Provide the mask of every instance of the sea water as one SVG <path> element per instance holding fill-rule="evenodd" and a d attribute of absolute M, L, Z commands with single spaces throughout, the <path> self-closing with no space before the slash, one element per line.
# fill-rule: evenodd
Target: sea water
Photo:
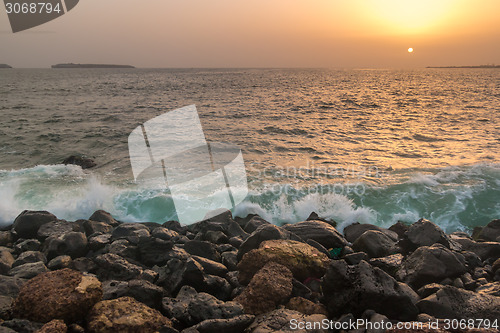
<path fill-rule="evenodd" d="M 128 154 L 127 139 L 132 130 L 149 119 L 183 106 L 196 104 L 207 141 L 232 143 L 242 148 L 248 176 L 249 196 L 233 210 L 236 215 L 258 214 L 277 224 L 302 221 L 314 210 L 322 217 L 337 220 L 340 228 L 355 221 L 388 226 L 398 221 L 410 223 L 422 218 L 430 219 L 447 231 L 466 230 L 500 217 L 500 71 L 493 69 L 345 70 L 314 69 L 11 69 L 0 71 L 0 223 L 9 225 L 24 209 L 47 210 L 68 221 L 88 217 L 97 209 L 105 209 L 122 221 L 147 221 L 162 222 L 177 218 L 168 189 L 163 185 L 134 183 Z M 98 167 L 86 170 L 76 166 L 59 164 L 73 153 L 94 158 Z"/>

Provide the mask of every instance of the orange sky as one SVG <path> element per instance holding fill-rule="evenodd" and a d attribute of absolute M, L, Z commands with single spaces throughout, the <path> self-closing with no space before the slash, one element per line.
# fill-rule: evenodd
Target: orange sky
<path fill-rule="evenodd" d="M 7 63 L 16 67 L 45 67 L 55 63 L 65 62 L 130 64 L 140 67 L 378 67 L 410 68 L 431 65 L 459 65 L 500 63 L 500 0 L 266 0 L 146 0 L 81 0 L 77 7 L 62 17 L 37 28 L 14 34 L 10 30 L 6 13 L 2 10 L 0 14 L 0 63 Z M 411 46 L 415 50 L 411 55 L 406 51 Z"/>

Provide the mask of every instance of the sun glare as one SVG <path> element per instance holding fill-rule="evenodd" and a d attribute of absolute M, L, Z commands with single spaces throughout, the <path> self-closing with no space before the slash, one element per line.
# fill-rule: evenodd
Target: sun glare
<path fill-rule="evenodd" d="M 411 46 L 409 49 L 408 47 L 408 52 L 411 53 L 413 53 L 414 50 Z"/>

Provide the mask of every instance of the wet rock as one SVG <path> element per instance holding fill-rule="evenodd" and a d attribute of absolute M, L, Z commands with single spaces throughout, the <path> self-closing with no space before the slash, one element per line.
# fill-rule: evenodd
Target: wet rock
<path fill-rule="evenodd" d="M 203 268 L 205 273 L 213 275 L 215 275 L 223 277 L 228 273 L 228 271 L 227 267 L 220 263 L 209 259 L 197 256 L 192 256 L 192 258 L 198 262 Z"/>
<path fill-rule="evenodd" d="M 41 226 L 38 230 L 37 234 L 37 238 L 42 241 L 51 236 L 58 237 L 73 231 L 73 224 L 69 222 L 61 220 L 49 222 Z"/>
<path fill-rule="evenodd" d="M 379 231 L 373 230 L 368 230 L 356 239 L 352 246 L 354 251 L 363 252 L 367 253 L 369 257 L 373 258 L 384 257 L 398 252 L 397 241 L 383 233 Z"/>
<path fill-rule="evenodd" d="M 449 237 L 435 224 L 425 219 L 421 219 L 411 225 L 410 225 L 401 242 L 401 245 L 405 253 L 409 253 L 422 246 L 431 246 L 435 244 L 441 244 L 447 248 L 450 249 L 453 245 Z"/>
<path fill-rule="evenodd" d="M 313 247 L 307 244 L 291 240 L 269 240 L 261 243 L 259 248 L 246 253 L 238 264 L 239 278 L 240 283 L 247 284 L 256 272 L 266 264 L 271 261 L 281 264 L 291 270 L 295 278 L 302 281 L 310 277 L 322 277 L 330 261 L 328 257 Z"/>
<path fill-rule="evenodd" d="M 9 272 L 9 276 L 14 276 L 19 278 L 30 279 L 38 275 L 39 274 L 49 271 L 48 269 L 43 262 L 36 262 L 34 263 L 28 263 L 12 268 Z"/>
<path fill-rule="evenodd" d="M 10 251 L 6 248 L 1 248 L 0 251 L 0 274 L 4 275 L 8 273 L 12 267 L 15 260 Z"/>
<path fill-rule="evenodd" d="M 17 259 L 16 259 L 12 265 L 12 267 L 16 267 L 25 264 L 38 262 L 47 263 L 47 260 L 45 256 L 42 252 L 36 251 L 28 251 L 20 254 Z"/>
<path fill-rule="evenodd" d="M 301 222 L 298 223 L 285 225 L 283 228 L 293 233 L 301 238 L 305 241 L 311 239 L 317 242 L 326 248 L 341 248 L 347 245 L 347 241 L 334 227 L 327 223 L 322 221 L 312 220 Z"/>
<path fill-rule="evenodd" d="M 82 224 L 84 229 L 87 236 L 88 237 L 95 234 L 99 233 L 102 234 L 106 234 L 111 233 L 112 229 L 113 228 L 111 224 L 104 222 L 95 221 L 91 220 L 84 220 Z"/>
<path fill-rule="evenodd" d="M 70 256 L 66 255 L 62 255 L 57 257 L 56 257 L 50 261 L 47 265 L 48 268 L 52 270 L 55 270 L 64 268 L 68 268 L 70 265 L 72 260 Z"/>
<path fill-rule="evenodd" d="M 216 246 L 210 242 L 204 241 L 194 240 L 190 240 L 184 244 L 184 250 L 192 255 L 197 255 L 217 262 L 221 262 L 221 257 L 217 250 Z"/>
<path fill-rule="evenodd" d="M 259 227 L 263 225 L 269 225 L 270 223 L 264 219 L 259 216 L 253 216 L 245 225 L 243 229 L 246 232 L 249 234 L 253 233 Z"/>
<path fill-rule="evenodd" d="M 142 268 L 136 265 L 131 263 L 125 259 L 115 254 L 109 253 L 97 256 L 94 260 L 98 267 L 96 273 L 100 280 L 123 280 L 125 281 L 134 279 L 139 276 L 142 272 Z"/>
<path fill-rule="evenodd" d="M 139 255 L 141 263 L 142 263 L 148 266 L 161 265 L 165 264 L 172 258 L 170 251 L 173 247 L 173 242 L 171 241 L 153 237 L 148 237 L 150 238 L 141 239 L 138 246 Z"/>
<path fill-rule="evenodd" d="M 306 315 L 319 314 L 328 315 L 326 308 L 323 304 L 319 303 L 315 303 L 309 300 L 302 297 L 292 297 L 286 305 L 287 310 L 288 309 L 297 311 Z"/>
<path fill-rule="evenodd" d="M 293 276 L 291 271 L 286 267 L 275 262 L 267 262 L 253 277 L 248 285 L 242 293 L 234 299 L 235 301 L 243 305 L 245 313 L 257 315 L 274 310 L 276 306 L 282 303 L 289 298 L 292 292 L 292 280 Z"/>
<path fill-rule="evenodd" d="M 163 295 L 163 289 L 160 287 L 144 280 L 137 280 L 123 281 L 111 280 L 103 283 L 103 300 L 115 299 L 120 297 L 127 296 L 132 297 L 138 301 L 145 304 L 150 307 L 159 309 L 160 308 Z"/>
<path fill-rule="evenodd" d="M 12 313 L 12 304 L 14 300 L 12 297 L 8 296 L 0 296 L 0 319 L 3 320 L 7 320 L 11 318 Z"/>
<path fill-rule="evenodd" d="M 239 333 L 244 331 L 253 321 L 255 317 L 252 315 L 241 315 L 228 319 L 208 319 L 201 322 L 195 325 L 190 328 L 197 332 L 204 333 L 217 333 L 221 332 L 228 333 Z"/>
<path fill-rule="evenodd" d="M 13 297 L 13 298 L 17 297 L 18 294 L 21 287 L 26 281 L 27 280 L 17 277 L 0 275 L 0 295 Z"/>
<path fill-rule="evenodd" d="M 7 328 L 13 330 L 14 332 L 27 333 L 33 333 L 38 331 L 43 325 L 44 324 L 35 322 L 25 319 L 18 319 L 16 318 L 11 320 L 5 321 L 1 324 L 1 328 Z M 1 332 L 10 332 L 8 331 L 0 331 Z"/>
<path fill-rule="evenodd" d="M 195 289 L 188 286 L 183 286 L 176 298 L 171 298 L 167 297 L 162 300 L 162 307 L 164 311 L 168 316 L 177 318 L 185 325 L 189 326 L 211 319 L 228 319 L 243 315 L 243 308 L 241 304 L 232 301 L 224 302 L 209 294 L 203 292 L 198 294 Z"/>
<path fill-rule="evenodd" d="M 88 220 L 100 222 L 104 222 L 112 226 L 116 226 L 120 223 L 114 219 L 109 213 L 102 210 L 98 210 L 91 215 Z"/>
<path fill-rule="evenodd" d="M 308 316 L 296 311 L 285 309 L 279 309 L 256 317 L 253 323 L 249 326 L 245 332 L 250 333 L 265 333 L 284 332 L 307 333 L 327 333 L 328 329 L 317 328 L 318 324 L 327 318 L 326 316 L 318 314 Z M 299 328 L 298 323 L 305 326 Z"/>
<path fill-rule="evenodd" d="M 421 312 L 428 314 L 437 318 L 464 319 L 477 318 L 493 320 L 500 318 L 500 297 L 492 296 L 468 291 L 450 286 L 445 286 L 436 293 L 418 302 L 417 305 Z"/>
<path fill-rule="evenodd" d="M 357 222 L 344 228 L 344 233 L 345 237 L 349 242 L 354 243 L 358 237 L 359 237 L 365 232 L 370 230 L 379 231 L 385 234 L 391 238 L 396 241 L 398 239 L 398 235 L 394 232 L 371 224 L 361 224 Z"/>
<path fill-rule="evenodd" d="M 288 231 L 284 229 L 271 224 L 267 225 L 263 225 L 259 227 L 243 242 L 239 248 L 237 260 L 240 261 L 246 253 L 250 251 L 259 247 L 262 242 L 269 240 L 289 240 L 302 241 L 301 238 Z"/>
<path fill-rule="evenodd" d="M 76 155 L 72 155 L 63 160 L 62 164 L 69 165 L 67 164 L 77 165 L 81 167 L 82 169 L 86 169 L 91 168 L 96 166 L 96 163 L 92 159 L 81 156 Z"/>
<path fill-rule="evenodd" d="M 477 238 L 482 240 L 489 241 L 494 241 L 498 242 L 498 237 L 500 237 L 500 219 L 497 219 L 492 221 L 482 229 L 479 233 Z"/>
<path fill-rule="evenodd" d="M 151 236 L 150 235 L 149 228 L 142 224 L 136 223 L 123 223 L 114 229 L 112 233 L 112 238 L 115 240 L 120 239 L 124 239 L 128 240 L 131 244 L 138 244 L 141 239 L 145 239 Z"/>
<path fill-rule="evenodd" d="M 63 322 L 65 321 L 56 319 L 49 322 L 42 326 L 42 328 L 36 333 L 66 333 L 68 330 L 68 326 Z"/>
<path fill-rule="evenodd" d="M 13 311 L 15 315 L 19 317 L 41 322 L 47 322 L 53 319 L 62 319 L 68 322 L 73 322 L 82 319 L 88 310 L 97 302 L 101 299 L 102 293 L 101 284 L 95 277 L 83 275 L 82 273 L 68 269 L 60 270 L 41 274 L 30 280 L 21 287 L 20 292 L 13 305 Z"/>
<path fill-rule="evenodd" d="M 384 257 L 370 259 L 369 262 L 372 266 L 377 267 L 381 269 L 390 275 L 394 277 L 395 277 L 398 270 L 401 266 L 404 258 L 402 254 L 398 253 L 399 254 L 395 254 Z"/>
<path fill-rule="evenodd" d="M 106 300 L 96 303 L 90 311 L 87 317 L 87 328 L 89 332 L 109 333 L 114 332 L 132 333 L 137 332 L 154 332 L 163 326 L 171 326 L 170 320 L 166 318 L 159 312 L 130 297 L 123 297 L 113 300 Z"/>
<path fill-rule="evenodd" d="M 57 217 L 54 215 L 46 211 L 33 211 L 25 210 L 18 216 L 16 218 L 13 224 L 12 229 L 17 235 L 17 237 L 22 238 L 35 238 L 37 235 L 38 229 L 43 225 L 47 223 L 57 221 Z"/>
<path fill-rule="evenodd" d="M 334 317 L 349 312 L 357 316 L 361 315 L 365 309 L 372 309 L 377 312 L 385 315 L 392 319 L 396 319 L 406 321 L 415 319 L 418 313 L 415 303 L 419 297 L 408 286 L 398 282 L 392 277 L 380 269 L 372 266 L 363 260 L 359 265 L 349 265 L 343 260 L 336 260 L 331 262 L 325 275 L 322 283 L 325 300 L 330 315 Z"/>
<path fill-rule="evenodd" d="M 466 269 L 464 264 L 465 260 L 460 254 L 453 252 L 439 243 L 429 247 L 425 246 L 419 248 L 412 253 L 403 263 L 397 274 L 398 279 L 416 288 L 419 288 L 424 285 L 429 283 L 438 282 L 446 278 L 455 278 L 465 273 Z"/>

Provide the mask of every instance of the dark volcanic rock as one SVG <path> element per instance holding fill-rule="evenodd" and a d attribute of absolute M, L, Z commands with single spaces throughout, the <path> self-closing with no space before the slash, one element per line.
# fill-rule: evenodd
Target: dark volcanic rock
<path fill-rule="evenodd" d="M 311 239 L 317 242 L 326 248 L 342 248 L 347 244 L 347 240 L 332 226 L 326 222 L 313 220 L 309 220 L 293 224 L 289 224 L 284 226 L 283 228 L 293 233 L 301 238 L 305 241 Z"/>
<path fill-rule="evenodd" d="M 144 225 L 137 223 L 123 223 L 114 229 L 112 233 L 112 238 L 116 240 L 119 239 L 125 239 L 134 244 L 138 244 L 141 239 L 145 239 L 151 236 L 148 228 Z"/>
<path fill-rule="evenodd" d="M 136 280 L 124 281 L 110 280 L 103 283 L 103 299 L 106 300 L 113 299 L 125 296 L 129 296 L 132 297 L 138 301 L 143 303 L 152 308 L 160 308 L 163 296 L 163 289 L 160 287 L 144 280 Z"/>
<path fill-rule="evenodd" d="M 30 333 L 36 332 L 44 325 L 41 323 L 35 322 L 25 319 L 20 319 L 14 318 L 16 319 L 9 320 L 2 323 L 2 326 L 0 326 L 0 332 L 5 333 L 10 333 L 9 329 L 13 330 L 11 332 Z"/>
<path fill-rule="evenodd" d="M 25 279 L 17 277 L 15 277 L 0 275 L 0 295 L 13 297 L 17 297 L 18 294 L 21 287 L 26 281 Z"/>
<path fill-rule="evenodd" d="M 17 235 L 20 238 L 35 238 L 40 227 L 44 224 L 57 221 L 57 217 L 54 215 L 46 211 L 31 211 L 25 210 L 18 216 L 16 218 L 13 224 L 12 229 Z"/>
<path fill-rule="evenodd" d="M 417 305 L 420 311 L 428 314 L 437 318 L 449 318 L 464 319 L 479 318 L 483 319 L 496 320 L 500 318 L 500 297 L 492 296 L 468 291 L 450 286 L 445 286 L 436 293 L 418 302 Z"/>
<path fill-rule="evenodd" d="M 38 230 L 37 235 L 38 239 L 42 241 L 51 236 L 59 237 L 65 234 L 74 230 L 72 223 L 65 221 L 58 220 L 58 221 L 49 222 L 41 226 Z"/>
<path fill-rule="evenodd" d="M 397 242 L 394 239 L 379 231 L 373 230 L 368 230 L 356 239 L 352 246 L 354 251 L 363 252 L 367 253 L 369 257 L 373 258 L 384 257 L 398 252 Z"/>
<path fill-rule="evenodd" d="M 190 330 L 196 330 L 196 332 L 205 333 L 217 333 L 221 332 L 226 333 L 239 333 L 244 331 L 253 321 L 255 317 L 252 315 L 242 315 L 227 319 L 208 319 L 201 322 L 191 327 Z"/>
<path fill-rule="evenodd" d="M 425 219 L 421 219 L 411 225 L 410 225 L 401 242 L 401 245 L 405 253 L 411 252 L 418 248 L 422 246 L 431 246 L 435 244 L 441 244 L 449 249 L 454 249 L 453 245 L 449 237 L 437 225 Z"/>
<path fill-rule="evenodd" d="M 385 234 L 390 237 L 395 241 L 398 239 L 398 235 L 394 232 L 371 224 L 361 224 L 357 222 L 345 227 L 344 232 L 345 237 L 349 242 L 354 243 L 358 237 L 359 237 L 365 232 L 370 230 L 379 231 Z"/>
<path fill-rule="evenodd" d="M 87 236 L 90 236 L 96 233 L 100 233 L 105 234 L 112 232 L 113 228 L 111 224 L 104 222 L 95 221 L 91 220 L 84 220 L 82 223 L 84 229 Z"/>
<path fill-rule="evenodd" d="M 498 219 L 492 221 L 482 229 L 478 236 L 478 239 L 486 240 L 487 241 L 494 241 L 498 242 L 498 237 L 500 237 L 500 219 Z"/>
<path fill-rule="evenodd" d="M 259 216 L 254 216 L 245 224 L 244 229 L 244 231 L 250 234 L 254 232 L 259 227 L 263 225 L 269 225 L 270 223 L 264 219 Z"/>
<path fill-rule="evenodd" d="M 257 315 L 265 313 L 274 310 L 276 306 L 282 303 L 288 299 L 292 292 L 292 282 L 293 276 L 291 271 L 286 267 L 274 262 L 269 262 L 255 274 L 246 288 L 239 296 L 235 298 L 235 301 L 243 305 L 246 313 Z"/>
<path fill-rule="evenodd" d="M 479 256 L 483 261 L 492 258 L 496 258 L 500 257 L 500 243 L 496 242 L 477 242 L 469 238 L 465 237 L 454 237 L 454 240 L 462 246 L 463 250 L 472 252 Z"/>
<path fill-rule="evenodd" d="M 192 255 L 197 255 L 217 262 L 221 262 L 221 257 L 217 250 L 217 247 L 213 244 L 209 242 L 205 241 L 194 240 L 190 240 L 184 244 L 184 250 Z"/>
<path fill-rule="evenodd" d="M 7 274 L 12 267 L 15 260 L 10 251 L 6 248 L 1 248 L 0 251 L 0 274 L 4 274 L 3 275 Z"/>
<path fill-rule="evenodd" d="M 47 265 L 48 268 L 52 270 L 55 270 L 64 268 L 68 268 L 70 265 L 72 260 L 70 256 L 66 255 L 64 255 L 56 257 L 50 261 L 49 262 Z"/>
<path fill-rule="evenodd" d="M 47 272 L 49 270 L 48 269 L 43 262 L 36 262 L 34 263 L 27 263 L 13 268 L 9 271 L 9 275 L 21 278 L 30 279 L 36 276 L 41 273 Z"/>
<path fill-rule="evenodd" d="M 18 254 L 19 254 L 26 251 L 37 251 L 41 249 L 41 242 L 36 239 L 19 239 L 14 245 L 14 252 Z"/>
<path fill-rule="evenodd" d="M 12 267 L 15 267 L 28 263 L 43 262 L 45 265 L 47 262 L 47 260 L 45 256 L 42 252 L 36 251 L 28 251 L 20 254 L 17 259 L 16 259 L 12 265 Z"/>
<path fill-rule="evenodd" d="M 19 317 L 41 322 L 47 322 L 53 319 L 62 319 L 68 322 L 81 320 L 88 310 L 97 302 L 101 299 L 102 294 L 101 283 L 95 278 L 90 276 L 86 276 L 79 272 L 68 269 L 60 270 L 41 274 L 25 283 L 21 288 L 19 295 L 15 301 L 13 307 L 14 314 Z"/>
<path fill-rule="evenodd" d="M 294 320 L 297 323 L 313 327 L 313 325 L 317 325 L 318 321 L 319 323 L 328 318 L 326 316 L 319 314 L 310 315 L 308 316 L 296 311 L 287 309 L 279 309 L 256 317 L 254 321 L 245 331 L 247 333 L 272 333 L 276 332 L 313 333 L 327 333 L 328 329 L 299 329 L 289 324 Z"/>
<path fill-rule="evenodd" d="M 136 265 L 131 263 L 125 259 L 115 254 L 108 253 L 96 257 L 94 261 L 98 266 L 97 271 L 97 275 L 100 280 L 131 280 L 137 278 L 142 272 L 142 268 Z"/>
<path fill-rule="evenodd" d="M 239 278 L 240 283 L 247 284 L 256 272 L 262 268 L 266 264 L 271 261 L 278 263 L 290 269 L 296 279 L 302 281 L 311 277 L 319 278 L 324 274 L 330 261 L 326 255 L 320 252 L 315 248 L 307 244 L 291 240 L 269 240 L 261 243 L 259 248 L 246 253 L 238 264 Z"/>
<path fill-rule="evenodd" d="M 51 236 L 46 239 L 43 246 L 43 251 L 46 256 L 49 260 L 57 256 L 62 255 L 70 255 L 73 259 L 76 258 L 85 256 L 88 250 L 88 242 L 86 237 L 84 233 L 80 232 L 72 232 L 67 233 L 60 236 Z"/>
<path fill-rule="evenodd" d="M 86 169 L 91 168 L 96 166 L 96 164 L 93 159 L 83 157 L 81 156 L 71 155 L 62 162 L 62 164 L 68 165 L 67 164 L 77 165 L 81 167 L 82 169 Z"/>
<path fill-rule="evenodd" d="M 394 277 L 395 277 L 398 270 L 401 266 L 404 258 L 403 255 L 398 253 L 393 255 L 388 256 L 379 258 L 374 258 L 369 260 L 369 263 L 373 266 L 377 267 L 381 269 L 390 275 Z"/>
<path fill-rule="evenodd" d="M 212 260 L 197 256 L 192 256 L 192 258 L 198 262 L 203 267 L 204 271 L 208 274 L 215 275 L 223 277 L 228 273 L 228 271 L 227 267 L 220 263 Z"/>
<path fill-rule="evenodd" d="M 383 271 L 363 261 L 358 265 L 349 265 L 343 260 L 336 260 L 331 262 L 325 275 L 322 283 L 325 300 L 330 315 L 334 317 L 346 313 L 352 313 L 356 316 L 360 315 L 367 309 L 372 309 L 391 318 L 406 321 L 415 319 L 418 313 L 415 304 L 419 297 L 406 285 L 397 281 L 392 277 Z"/>
<path fill-rule="evenodd" d="M 170 251 L 173 247 L 173 242 L 169 240 L 166 240 L 154 237 L 141 239 L 138 245 L 139 256 L 142 263 L 148 266 L 163 265 L 167 263 L 172 257 Z"/>
<path fill-rule="evenodd" d="M 446 278 L 454 278 L 466 273 L 465 260 L 461 255 L 450 250 L 439 243 L 429 247 L 425 246 L 419 248 L 412 253 L 403 263 L 397 274 L 398 278 L 416 288 L 419 288 L 427 283 L 439 282 Z"/>
<path fill-rule="evenodd" d="M 98 210 L 92 214 L 89 218 L 89 220 L 106 223 L 112 226 L 116 226 L 120 223 L 114 219 L 108 212 L 102 210 Z"/>
<path fill-rule="evenodd" d="M 12 297 L 8 296 L 0 296 L 0 319 L 2 320 L 6 320 L 10 319 L 12 314 L 11 312 L 12 304 L 14 300 Z"/>
<path fill-rule="evenodd" d="M 205 278 L 203 267 L 196 261 L 189 257 L 187 260 L 172 259 L 168 261 L 166 265 L 162 267 L 157 267 L 153 268 L 159 273 L 158 281 L 156 283 L 164 287 L 168 294 L 172 295 L 178 292 L 183 285 L 189 285 L 194 287 L 203 285 Z"/>
<path fill-rule="evenodd" d="M 155 332 L 160 328 L 164 326 L 171 326 L 170 320 L 164 317 L 159 311 L 152 309 L 130 297 L 123 297 L 113 300 L 106 300 L 96 303 L 90 311 L 87 317 L 87 328 L 89 332 L 101 333 L 124 332 Z"/>

